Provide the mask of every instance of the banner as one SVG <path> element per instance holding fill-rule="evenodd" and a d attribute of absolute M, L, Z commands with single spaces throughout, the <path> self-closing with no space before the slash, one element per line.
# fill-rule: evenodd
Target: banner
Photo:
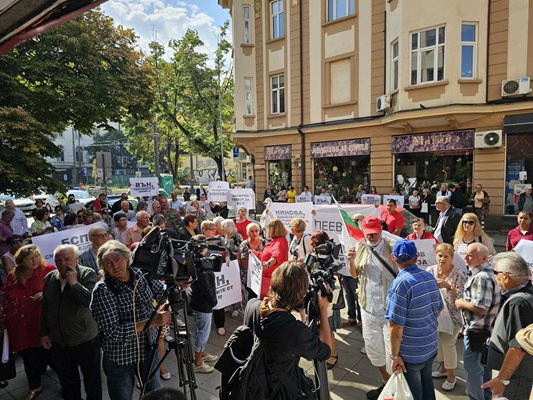
<path fill-rule="evenodd" d="M 523 257 L 524 259 L 527 263 L 530 269 L 530 272 L 533 268 L 533 241 L 523 239 L 523 240 L 518 241 L 520 242 L 515 246 L 514 251 Z"/>
<path fill-rule="evenodd" d="M 107 229 L 106 223 L 98 222 L 93 224 L 76 228 L 56 232 L 38 236 L 32 237 L 32 243 L 38 246 L 47 263 L 55 265 L 55 261 L 53 258 L 53 253 L 56 247 L 63 244 L 72 244 L 78 247 L 80 253 L 91 247 L 91 243 L 88 237 L 88 233 L 90 229 L 99 225 Z"/>
<path fill-rule="evenodd" d="M 228 194 L 229 190 L 229 183 L 224 181 L 213 181 L 209 183 L 208 200 L 214 202 L 227 202 Z"/>
<path fill-rule="evenodd" d="M 331 204 L 332 200 L 330 196 L 324 196 L 318 195 L 316 196 L 315 197 L 315 204 L 319 205 L 324 204 Z"/>
<path fill-rule="evenodd" d="M 367 204 L 380 205 L 381 203 L 381 196 L 379 195 L 363 194 L 361 197 L 361 204 Z"/>
<path fill-rule="evenodd" d="M 213 309 L 221 309 L 231 305 L 242 301 L 241 283 L 239 267 L 237 259 L 229 262 L 229 266 L 225 263 L 224 263 L 220 272 L 215 272 L 215 280 L 217 296 L 217 304 Z"/>
<path fill-rule="evenodd" d="M 243 206 L 247 208 L 247 210 L 255 210 L 256 206 L 256 199 L 255 192 L 251 189 L 234 189 L 227 192 L 227 203 L 228 207 L 237 210 L 238 208 Z"/>
<path fill-rule="evenodd" d="M 391 199 L 395 200 L 397 204 L 397 206 L 404 207 L 404 203 L 405 199 L 404 196 L 398 195 L 384 195 L 383 198 L 383 205 L 386 205 L 388 200 Z"/>
<path fill-rule="evenodd" d="M 341 243 L 341 237 L 343 229 L 343 222 L 336 206 L 324 205 L 316 206 L 316 213 L 314 219 L 314 227 L 311 231 L 318 230 L 322 230 L 326 232 L 330 238 L 335 240 L 336 243 Z M 360 213 L 366 216 L 369 215 L 380 216 L 380 209 L 372 205 L 341 204 L 342 207 L 350 216 L 357 213 Z"/>
<path fill-rule="evenodd" d="M 262 268 L 260 260 L 251 252 L 249 254 L 247 276 L 247 285 L 258 297 L 260 294 L 262 275 Z"/>
<path fill-rule="evenodd" d="M 292 218 L 301 218 L 307 223 L 306 233 L 312 233 L 314 230 L 312 225 L 313 215 L 313 204 L 308 202 L 304 203 L 274 203 L 269 204 L 269 212 L 273 217 L 281 220 L 287 230 L 290 232 L 290 222 Z"/>
<path fill-rule="evenodd" d="M 147 178 L 129 178 L 130 184 L 130 192 L 131 196 L 137 197 L 150 196 L 155 196 L 159 194 L 159 183 L 157 177 L 149 177 Z"/>

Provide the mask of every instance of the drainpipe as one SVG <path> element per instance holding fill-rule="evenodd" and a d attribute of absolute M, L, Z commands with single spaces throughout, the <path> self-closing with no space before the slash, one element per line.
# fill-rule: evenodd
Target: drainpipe
<path fill-rule="evenodd" d="M 489 101 L 488 96 L 489 85 L 488 83 L 489 77 L 489 47 L 490 33 L 491 11 L 491 1 L 493 0 L 487 0 L 488 2 L 487 26 L 486 52 L 486 68 L 485 81 L 486 99 L 486 103 L 490 102 Z"/>
<path fill-rule="evenodd" d="M 299 78 L 300 94 L 300 123 L 297 129 L 300 135 L 301 147 L 301 156 L 300 160 L 301 164 L 301 173 L 302 187 L 306 185 L 305 151 L 305 135 L 302 129 L 304 122 L 304 99 L 303 76 L 303 15 L 302 17 L 303 11 L 302 0 L 300 0 L 299 3 L 299 62 L 300 74 Z"/>

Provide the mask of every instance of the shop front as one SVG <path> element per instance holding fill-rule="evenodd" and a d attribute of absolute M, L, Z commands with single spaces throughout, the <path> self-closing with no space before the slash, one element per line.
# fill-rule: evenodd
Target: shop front
<path fill-rule="evenodd" d="M 474 130 L 463 130 L 459 131 L 450 131 L 398 136 L 392 136 L 392 151 L 394 155 L 394 165 L 395 187 L 399 194 L 408 196 L 415 187 L 419 190 L 426 188 L 437 190 L 442 182 L 461 185 L 467 196 L 471 193 L 472 185 Z"/>
<path fill-rule="evenodd" d="M 264 158 L 267 165 L 267 184 L 271 186 L 271 188 L 277 191 L 283 187 L 287 188 L 291 185 L 292 175 L 291 148 L 291 144 L 284 145 L 266 146 L 264 148 Z"/>
<path fill-rule="evenodd" d="M 310 154 L 313 161 L 313 188 L 315 193 L 319 193 L 322 188 L 334 190 L 336 198 L 346 202 L 350 202 L 350 194 L 356 191 L 358 185 L 363 185 L 367 192 L 371 186 L 369 173 L 370 157 L 370 138 L 362 138 L 364 139 L 343 140 L 311 143 L 310 148 Z"/>

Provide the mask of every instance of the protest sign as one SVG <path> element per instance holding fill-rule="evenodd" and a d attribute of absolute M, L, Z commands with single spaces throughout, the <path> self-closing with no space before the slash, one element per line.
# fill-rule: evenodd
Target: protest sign
<path fill-rule="evenodd" d="M 367 204 L 380 205 L 381 203 L 381 196 L 379 195 L 363 194 L 361 197 L 361 204 Z"/>
<path fill-rule="evenodd" d="M 38 246 L 47 263 L 55 265 L 55 261 L 53 258 L 53 253 L 56 247 L 63 244 L 72 244 L 78 247 L 80 253 L 91 247 L 91 243 L 88 237 L 88 233 L 91 228 L 101 225 L 103 227 L 107 229 L 107 225 L 101 222 L 100 222 L 89 225 L 80 227 L 56 232 L 38 236 L 32 237 L 32 243 Z"/>
<path fill-rule="evenodd" d="M 324 204 L 331 204 L 332 200 L 333 199 L 329 196 L 323 196 L 317 195 L 319 196 L 315 196 L 315 204 L 319 205 Z"/>
<path fill-rule="evenodd" d="M 307 223 L 306 233 L 312 233 L 313 229 L 311 221 L 313 220 L 312 209 L 313 211 L 313 203 L 271 203 L 269 206 L 269 212 L 273 217 L 281 220 L 287 230 L 290 232 L 290 222 L 292 218 L 301 218 Z"/>
<path fill-rule="evenodd" d="M 435 251 L 434 252 L 435 240 L 433 239 L 422 239 L 420 240 L 412 240 L 415 244 L 417 249 L 417 253 L 418 257 L 417 264 L 421 269 L 427 269 L 428 267 L 436 264 Z"/>
<path fill-rule="evenodd" d="M 229 190 L 229 183 L 225 181 L 213 181 L 209 182 L 209 190 L 214 189 L 224 189 Z"/>
<path fill-rule="evenodd" d="M 397 205 L 398 206 L 403 207 L 405 199 L 404 196 L 398 195 L 384 195 L 383 198 L 383 204 L 386 205 L 388 200 L 391 199 L 395 200 Z"/>
<path fill-rule="evenodd" d="M 322 230 L 326 232 L 330 238 L 335 240 L 336 243 L 340 243 L 344 224 L 339 213 L 337 206 L 333 205 L 322 205 L 314 207 L 316 211 L 314 219 L 314 226 L 312 230 Z M 350 216 L 357 213 L 360 213 L 366 216 L 369 215 L 375 215 L 379 217 L 380 213 L 380 209 L 372 205 L 365 205 L 343 204 L 342 207 Z"/>
<path fill-rule="evenodd" d="M 212 182 L 209 182 L 208 200 L 214 202 L 227 202 L 228 193 L 230 189 L 229 188 L 229 183 L 224 181 L 216 181 Z"/>
<path fill-rule="evenodd" d="M 518 242 L 519 243 L 515 246 L 514 251 L 517 253 L 522 256 L 527 263 L 531 271 L 532 268 L 533 270 L 533 241 L 523 239 Z"/>
<path fill-rule="evenodd" d="M 308 193 L 302 192 L 301 194 L 296 196 L 296 202 L 311 202 L 313 201 L 311 192 L 306 192 Z"/>
<path fill-rule="evenodd" d="M 220 272 L 215 272 L 215 281 L 217 296 L 217 304 L 213 309 L 221 309 L 231 305 L 242 301 L 241 284 L 239 266 L 237 260 L 232 260 L 228 266 L 224 263 Z"/>
<path fill-rule="evenodd" d="M 262 273 L 262 268 L 260 260 L 250 251 L 248 261 L 247 282 L 247 286 L 259 297 L 261 287 Z"/>
<path fill-rule="evenodd" d="M 130 192 L 131 196 L 138 197 L 150 196 L 154 196 L 159 194 L 159 183 L 157 177 L 147 177 L 145 178 L 129 178 L 130 184 Z"/>
<path fill-rule="evenodd" d="M 255 192 L 251 189 L 234 189 L 227 192 L 227 203 L 229 208 L 237 209 L 240 207 L 246 207 L 248 210 L 255 209 L 256 199 Z"/>

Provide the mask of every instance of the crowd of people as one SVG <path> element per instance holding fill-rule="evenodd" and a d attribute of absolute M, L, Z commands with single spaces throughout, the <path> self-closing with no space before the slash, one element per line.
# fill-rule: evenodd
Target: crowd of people
<path fill-rule="evenodd" d="M 229 219 L 227 203 L 209 203 L 206 189 L 200 186 L 193 201 L 186 193 L 182 202 L 174 191 L 170 197 L 141 198 L 135 211 L 126 194 L 110 208 L 104 193 L 99 196 L 90 212 L 73 199 L 57 207 L 51 221 L 45 208 L 35 211 L 35 230 L 26 226 L 10 203 L 0 217 L 0 243 L 6 277 L 2 287 L 0 303 L 0 322 L 8 333 L 11 349 L 21 357 L 28 382 L 27 400 L 35 398 L 42 392 L 41 377 L 48 365 L 58 374 L 64 399 L 102 399 L 101 366 L 106 376 L 110 399 L 131 399 L 136 383 L 151 393 L 172 376 L 164 366 L 147 382 L 138 381 L 143 372 L 155 367 L 165 349 L 157 328 L 170 329 L 170 312 L 164 307 L 158 309 L 149 327 L 145 327 L 164 290 L 164 282 L 146 278 L 131 261 L 143 237 L 156 228 L 179 240 L 201 243 L 216 237 L 223 250 L 202 249 L 202 255 L 219 254 L 227 264 L 234 259 L 239 264 L 243 301 L 218 311 L 214 271 L 203 270 L 191 284 L 186 286 L 188 310 L 196 322 L 193 332 L 194 373 L 210 374 L 219 356 L 206 352 L 211 333 L 226 336 L 226 313 L 238 319 L 250 314 L 246 308 L 258 304 L 266 341 L 281 346 L 271 361 L 293 382 L 310 383 L 298 365 L 300 357 L 324 361 L 328 369 L 335 368 L 340 356 L 336 349 L 336 331 L 341 328 L 361 330 L 365 353 L 384 383 L 366 394 L 368 399 L 378 399 L 392 373 L 403 373 L 415 400 L 434 400 L 434 380 L 444 378 L 441 390 L 450 391 L 456 387 L 458 360 L 456 342 L 462 335 L 468 399 L 485 400 L 504 394 L 509 400 L 529 398 L 533 381 L 532 333 L 533 315 L 533 289 L 528 264 L 513 250 L 521 240 L 533 240 L 532 215 L 527 209 L 518 215 L 518 226 L 509 232 L 505 253 L 497 254 L 493 241 L 482 227 L 484 199 L 489 197 L 480 186 L 472 212 L 455 208 L 445 186 L 433 201 L 439 214 L 431 229 L 423 213 L 419 213 L 406 233 L 403 218 L 392 198 L 380 217 L 355 214 L 352 219 L 365 236 L 355 246 L 346 248 L 347 274 L 334 276 L 317 300 L 321 324 L 317 336 L 305 324 L 307 316 L 303 306 L 309 283 L 309 272 L 303 263 L 307 256 L 331 239 L 325 231 L 309 229 L 305 220 L 295 217 L 286 228 L 280 219 L 272 218 L 263 227 L 251 220 L 245 207 L 238 208 L 235 219 Z M 75 245 L 59 244 L 52 255 L 56 266 L 47 263 L 37 245 L 28 243 L 31 237 L 102 220 L 88 231 L 90 247 L 81 253 Z M 436 264 L 424 270 L 417 265 L 416 239 L 434 239 Z M 259 294 L 248 286 L 247 274 L 252 253 L 261 262 L 262 276 Z M 299 398 L 284 385 L 286 378 L 272 377 L 282 399 Z M 341 321 L 341 302 L 347 309 L 348 320 Z M 289 203 L 296 195 L 293 187 L 285 192 Z M 150 346 L 160 347 L 152 360 L 148 355 Z M 397 236 L 407 233 L 406 239 L 384 234 L 385 230 Z M 491 369 L 500 371 L 494 380 L 490 374 Z M 82 392 L 79 370 L 83 377 L 85 396 Z M 435 357 L 440 364 L 436 370 L 432 368 Z M 465 262 L 456 266 L 457 256 Z"/>

